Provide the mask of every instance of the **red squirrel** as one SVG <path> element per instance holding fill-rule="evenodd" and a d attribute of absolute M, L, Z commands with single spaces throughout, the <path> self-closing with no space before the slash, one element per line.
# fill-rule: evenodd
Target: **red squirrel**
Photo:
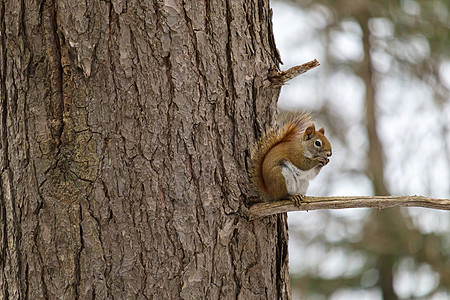
<path fill-rule="evenodd" d="M 309 181 L 317 176 L 323 166 L 329 163 L 329 158 L 332 154 L 331 144 L 324 135 L 325 131 L 322 127 L 317 131 L 309 113 L 299 112 L 291 112 L 282 114 L 280 125 L 267 131 L 259 140 L 254 147 L 251 153 L 249 174 L 254 185 L 262 192 L 274 200 L 285 199 L 291 199 L 297 206 L 301 205 L 302 198 L 306 193 L 309 185 Z"/>

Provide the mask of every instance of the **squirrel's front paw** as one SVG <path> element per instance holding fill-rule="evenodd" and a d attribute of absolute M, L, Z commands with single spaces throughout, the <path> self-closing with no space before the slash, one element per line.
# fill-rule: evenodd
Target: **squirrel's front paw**
<path fill-rule="evenodd" d="M 326 166 L 324 165 L 328 164 L 329 160 L 328 158 L 321 157 L 317 157 L 316 159 L 322 166 Z"/>
<path fill-rule="evenodd" d="M 302 202 L 303 202 L 303 199 L 304 195 L 298 194 L 294 195 L 292 195 L 290 196 L 290 200 L 294 202 L 294 204 L 298 207 L 300 207 Z"/>

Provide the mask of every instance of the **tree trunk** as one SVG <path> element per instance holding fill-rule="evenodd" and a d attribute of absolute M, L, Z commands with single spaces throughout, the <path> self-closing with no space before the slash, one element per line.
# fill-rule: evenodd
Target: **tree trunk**
<path fill-rule="evenodd" d="M 378 136 L 377 131 L 376 95 L 374 86 L 375 82 L 372 66 L 369 23 L 371 17 L 368 6 L 358 13 L 357 19 L 362 29 L 362 39 L 364 51 L 364 59 L 360 64 L 357 73 L 364 82 L 366 91 L 365 95 L 366 119 L 366 126 L 369 143 L 368 147 L 366 172 L 368 176 L 372 181 L 373 191 L 376 196 L 384 196 L 390 194 L 384 180 L 384 157 L 382 144 Z M 392 254 L 380 253 L 376 257 L 376 265 L 379 275 L 378 286 L 380 287 L 383 299 L 388 300 L 397 298 L 394 290 L 394 278 L 395 258 Z M 396 208 L 382 214 L 376 212 L 372 212 L 371 226 L 379 230 L 375 236 L 383 236 L 387 237 L 392 236 L 391 222 L 402 218 L 399 208 Z M 373 224 L 380 224 L 379 228 Z"/>
<path fill-rule="evenodd" d="M 255 194 L 249 187 L 246 169 L 249 150 L 257 135 L 273 122 L 279 88 L 262 87 L 269 69 L 278 67 L 279 59 L 273 41 L 269 1 L 111 1 L 3 1 L 1 5 L 1 70 L 0 118 L 1 122 L 0 299 L 289 299 L 290 293 L 287 259 L 287 231 L 285 214 L 248 222 L 246 200 Z"/>

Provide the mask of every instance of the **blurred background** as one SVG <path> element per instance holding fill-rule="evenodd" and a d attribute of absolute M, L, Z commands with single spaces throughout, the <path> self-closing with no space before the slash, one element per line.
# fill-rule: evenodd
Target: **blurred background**
<path fill-rule="evenodd" d="M 331 161 L 311 184 L 308 195 L 419 195 L 450 199 L 450 2 L 446 0 L 387 0 L 383 1 L 351 0 L 328 1 L 324 0 L 272 0 L 274 32 L 283 63 L 282 70 L 317 58 L 322 65 L 293 80 L 282 88 L 279 104 L 280 110 L 303 109 L 313 112 L 318 126 L 323 126 L 333 146 Z M 294 299 L 450 299 L 450 212 L 416 208 L 377 210 L 371 209 L 354 209 L 289 213 L 289 238 L 290 266 Z"/>

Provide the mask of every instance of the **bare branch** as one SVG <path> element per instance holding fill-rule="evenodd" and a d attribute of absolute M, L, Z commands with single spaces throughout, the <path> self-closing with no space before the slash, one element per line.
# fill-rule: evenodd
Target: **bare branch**
<path fill-rule="evenodd" d="M 450 199 L 436 199 L 419 196 L 351 196 L 349 197 L 303 197 L 303 201 L 300 207 L 295 206 L 293 202 L 289 200 L 282 200 L 278 201 L 257 203 L 251 206 L 249 210 L 249 215 L 250 219 L 254 219 L 269 215 L 293 211 L 305 211 L 323 209 L 364 208 L 362 207 L 383 209 L 393 207 L 420 207 L 445 210 L 450 210 Z"/>
<path fill-rule="evenodd" d="M 288 81 L 320 65 L 316 58 L 315 60 L 306 63 L 298 66 L 295 66 L 285 71 L 274 72 L 274 74 L 270 74 L 268 78 L 269 82 L 270 85 L 275 86 L 280 86 L 284 84 Z"/>

